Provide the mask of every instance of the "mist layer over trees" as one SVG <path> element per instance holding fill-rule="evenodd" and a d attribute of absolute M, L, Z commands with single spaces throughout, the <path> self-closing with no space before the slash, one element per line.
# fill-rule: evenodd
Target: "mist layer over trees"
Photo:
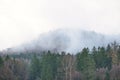
<path fill-rule="evenodd" d="M 78 29 L 58 29 L 56 30 L 41 34 L 38 38 L 37 38 L 32 41 L 29 41 L 29 42 L 17 47 L 11 49 L 11 53 L 19 51 L 18 52 L 30 51 L 29 52 L 33 51 L 36 52 L 47 51 L 49 50 L 55 52 L 59 52 L 64 51 L 74 53 L 76 53 L 80 51 L 85 47 L 89 47 L 90 51 L 94 45 L 95 46 L 97 47 L 100 46 L 108 46 L 106 45 L 115 41 L 119 42 L 120 44 L 120 38 L 119 38 L 120 36 L 118 35 L 106 35 L 98 33 L 93 31 L 89 31 Z M 9 50 L 10 52 L 10 49 Z"/>
<path fill-rule="evenodd" d="M 120 80 L 120 46 L 118 43 L 114 42 L 115 43 L 110 44 L 109 43 L 107 47 L 101 46 L 97 47 L 93 46 L 92 50 L 90 52 L 89 48 L 83 48 L 81 51 L 74 54 L 64 52 L 64 51 L 60 53 L 58 52 L 45 51 L 40 53 L 34 52 L 29 52 L 17 54 L 1 54 L 0 59 L 0 80 Z"/>

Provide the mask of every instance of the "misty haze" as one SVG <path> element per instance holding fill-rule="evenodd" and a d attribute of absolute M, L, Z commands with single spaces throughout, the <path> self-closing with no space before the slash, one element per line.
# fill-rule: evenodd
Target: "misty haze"
<path fill-rule="evenodd" d="M 120 0 L 0 0 L 0 80 L 120 80 Z"/>
<path fill-rule="evenodd" d="M 7 49 L 5 51 L 7 50 L 12 53 L 15 52 L 19 53 L 22 52 L 27 51 L 25 50 L 32 51 L 36 51 L 40 52 L 43 51 L 47 51 L 49 50 L 55 52 L 63 52 L 61 51 L 71 52 L 72 54 L 81 51 L 84 47 L 88 47 L 91 50 L 94 46 L 99 47 L 97 46 L 102 46 L 106 47 L 109 44 L 113 43 L 115 40 L 119 45 L 120 40 L 119 35 L 107 35 L 98 33 L 93 31 L 89 31 L 78 29 L 72 29 L 68 28 L 66 29 L 59 29 L 52 31 L 44 33 L 40 35 L 37 38 L 25 43 L 15 47 Z"/>

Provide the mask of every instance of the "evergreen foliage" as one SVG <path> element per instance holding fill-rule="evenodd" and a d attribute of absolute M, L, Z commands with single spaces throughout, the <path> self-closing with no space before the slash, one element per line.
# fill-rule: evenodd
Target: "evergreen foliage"
<path fill-rule="evenodd" d="M 60 53 L 48 51 L 37 53 L 31 52 L 30 54 L 28 53 L 13 54 L 5 55 L 1 55 L 0 58 L 0 80 L 120 80 L 120 75 L 119 77 L 120 71 L 120 45 L 119 45 L 115 42 L 112 44 L 110 44 L 106 47 L 96 47 L 94 46 L 92 50 L 89 50 L 89 48 L 83 48 L 82 51 L 81 51 L 76 54 L 74 54 L 63 52 Z"/>

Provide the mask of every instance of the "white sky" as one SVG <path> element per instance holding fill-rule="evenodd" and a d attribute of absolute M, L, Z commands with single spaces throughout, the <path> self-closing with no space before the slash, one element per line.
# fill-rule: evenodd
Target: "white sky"
<path fill-rule="evenodd" d="M 67 27 L 87 29 L 88 30 L 94 30 L 94 31 L 106 34 L 116 34 L 120 33 L 120 28 L 119 30 L 120 24 L 120 0 L 0 0 L 0 49 L 3 49 L 9 47 L 15 46 L 27 41 L 28 41 L 36 37 L 41 33 L 46 32 L 50 30 L 54 30 L 54 29 Z"/>

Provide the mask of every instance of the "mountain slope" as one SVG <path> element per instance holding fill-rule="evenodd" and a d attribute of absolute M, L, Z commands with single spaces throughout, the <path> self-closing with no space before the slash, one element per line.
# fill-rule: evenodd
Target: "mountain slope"
<path fill-rule="evenodd" d="M 105 46 L 109 43 L 113 43 L 111 42 L 115 41 L 119 42 L 120 38 L 119 39 L 119 35 L 115 35 L 113 36 L 100 34 L 92 31 L 86 31 L 78 29 L 59 29 L 54 31 L 53 31 L 43 34 L 42 34 L 37 38 L 39 39 L 36 39 L 30 42 L 15 48 L 12 48 L 12 51 L 34 51 L 38 52 L 48 50 L 60 52 L 61 51 L 65 51 L 74 53 L 79 51 L 83 48 L 85 47 L 89 47 L 90 49 L 94 46 Z"/>

